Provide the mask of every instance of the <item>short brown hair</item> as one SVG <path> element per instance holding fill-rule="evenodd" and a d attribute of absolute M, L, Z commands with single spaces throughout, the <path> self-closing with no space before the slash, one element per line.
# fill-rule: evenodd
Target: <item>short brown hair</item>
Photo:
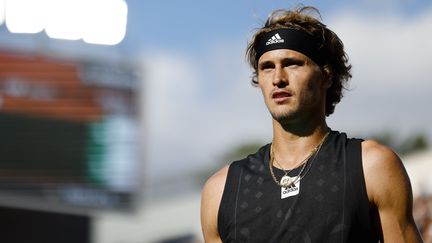
<path fill-rule="evenodd" d="M 303 6 L 292 10 L 277 10 L 272 12 L 262 28 L 258 29 L 247 46 L 246 57 L 250 65 L 254 70 L 252 80 L 253 85 L 257 85 L 258 63 L 255 46 L 257 41 L 263 34 L 276 29 L 284 28 L 300 30 L 304 31 L 309 34 L 318 39 L 325 57 L 325 63 L 320 66 L 323 71 L 330 77 L 332 83 L 327 91 L 326 102 L 326 108 L 325 112 L 327 117 L 333 113 L 336 105 L 342 99 L 342 90 L 351 77 L 351 66 L 348 61 L 348 57 L 344 50 L 344 45 L 337 35 L 309 13 L 315 12 L 319 16 L 319 12 L 316 8 L 308 6 Z"/>

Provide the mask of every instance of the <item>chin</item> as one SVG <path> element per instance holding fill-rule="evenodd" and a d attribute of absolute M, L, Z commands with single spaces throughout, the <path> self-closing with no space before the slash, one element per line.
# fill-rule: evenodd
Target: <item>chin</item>
<path fill-rule="evenodd" d="M 295 114 L 297 113 L 293 112 L 285 111 L 284 112 L 278 111 L 272 111 L 271 114 L 274 120 L 275 120 L 282 124 L 286 124 L 295 119 L 296 115 Z"/>

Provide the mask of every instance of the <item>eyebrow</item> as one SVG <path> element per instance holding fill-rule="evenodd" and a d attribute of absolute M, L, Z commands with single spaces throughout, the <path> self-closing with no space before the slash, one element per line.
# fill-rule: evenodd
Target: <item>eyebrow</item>
<path fill-rule="evenodd" d="M 271 61 L 267 60 L 269 61 L 264 61 L 260 63 L 258 63 L 258 68 L 263 69 L 261 68 L 268 67 L 270 65 L 274 65 L 273 61 Z"/>
<path fill-rule="evenodd" d="M 308 61 L 301 58 L 291 56 L 289 57 L 285 57 L 278 61 L 282 62 L 284 64 L 303 63 L 302 64 L 307 62 Z M 265 60 L 259 63 L 258 62 L 258 67 L 260 68 L 264 67 L 268 65 L 274 65 L 274 61 L 270 60 Z"/>

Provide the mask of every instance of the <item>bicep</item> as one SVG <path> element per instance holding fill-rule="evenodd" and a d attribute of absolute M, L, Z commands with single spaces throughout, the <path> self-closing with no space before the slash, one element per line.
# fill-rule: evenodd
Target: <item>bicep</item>
<path fill-rule="evenodd" d="M 383 235 L 384 242 L 422 242 L 412 216 L 412 195 L 411 188 L 408 176 L 402 163 L 398 156 L 391 150 L 381 145 L 372 142 L 363 152 L 363 158 L 366 185 L 368 193 L 369 200 L 377 207 Z"/>
<path fill-rule="evenodd" d="M 389 192 L 383 192 L 381 197 L 378 196 L 376 204 L 379 214 L 383 234 L 384 242 L 418 242 L 418 232 L 412 216 L 412 203 L 411 192 L 409 188 L 405 187 L 400 183 L 395 182 L 401 187 Z M 393 181 L 403 179 L 392 177 Z"/>

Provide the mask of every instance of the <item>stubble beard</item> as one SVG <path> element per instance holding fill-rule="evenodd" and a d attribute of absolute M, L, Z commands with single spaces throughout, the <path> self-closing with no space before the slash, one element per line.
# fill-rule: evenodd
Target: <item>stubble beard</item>
<path fill-rule="evenodd" d="M 289 125 L 290 124 L 296 120 L 296 117 L 298 117 L 298 112 L 292 111 L 273 111 L 269 109 L 271 115 L 273 119 L 279 123 L 283 126 Z"/>
<path fill-rule="evenodd" d="M 309 119 L 310 119 L 317 110 L 314 104 L 308 103 L 303 104 L 299 105 L 292 104 L 288 107 L 284 107 L 284 109 L 279 109 L 275 106 L 272 110 L 269 106 L 268 109 L 273 119 L 279 123 L 284 127 L 290 127 L 292 126 L 297 127 L 298 125 L 302 126 Z"/>

